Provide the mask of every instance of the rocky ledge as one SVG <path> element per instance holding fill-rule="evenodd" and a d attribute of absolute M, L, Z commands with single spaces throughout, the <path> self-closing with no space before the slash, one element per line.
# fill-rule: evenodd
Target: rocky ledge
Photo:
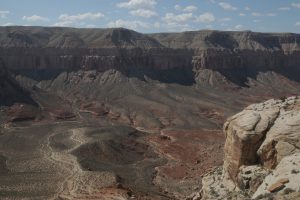
<path fill-rule="evenodd" d="M 225 149 L 225 155 L 223 167 L 213 170 L 204 177 L 202 182 L 203 186 L 200 193 L 192 195 L 191 199 L 300 199 L 300 97 L 290 97 L 279 100 L 270 100 L 263 103 L 251 105 L 239 113 L 228 119 L 224 126 L 224 132 L 226 136 Z"/>

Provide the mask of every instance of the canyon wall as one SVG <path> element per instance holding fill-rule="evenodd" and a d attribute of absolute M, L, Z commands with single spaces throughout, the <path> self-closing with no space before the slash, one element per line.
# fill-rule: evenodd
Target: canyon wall
<path fill-rule="evenodd" d="M 200 72 L 204 69 L 217 71 L 235 83 L 242 84 L 235 76 L 244 77 L 255 76 L 260 72 L 271 70 L 281 73 L 294 80 L 300 80 L 298 73 L 300 62 L 300 35 L 287 33 L 277 34 L 255 33 L 247 31 L 243 32 L 199 31 L 177 33 L 143 34 L 122 28 L 116 29 L 88 29 L 29 27 L 0 27 L 0 57 L 7 68 L 17 73 L 29 75 L 41 73 L 45 70 L 54 74 L 64 71 L 87 70 L 95 69 L 99 71 L 104 71 L 108 69 L 116 69 L 128 73 L 137 70 L 149 71 L 177 69 L 188 70 L 192 72 Z"/>

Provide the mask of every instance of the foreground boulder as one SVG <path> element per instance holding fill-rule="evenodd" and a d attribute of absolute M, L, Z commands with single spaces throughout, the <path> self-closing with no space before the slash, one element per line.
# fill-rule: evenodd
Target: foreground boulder
<path fill-rule="evenodd" d="M 224 131 L 226 135 L 224 164 L 222 168 L 215 169 L 203 178 L 203 187 L 201 193 L 193 196 L 198 196 L 198 199 L 252 199 L 300 199 L 300 101 L 299 97 L 288 97 L 290 98 L 279 100 L 270 100 L 263 103 L 251 105 L 236 115 L 228 119 L 224 126 Z"/>

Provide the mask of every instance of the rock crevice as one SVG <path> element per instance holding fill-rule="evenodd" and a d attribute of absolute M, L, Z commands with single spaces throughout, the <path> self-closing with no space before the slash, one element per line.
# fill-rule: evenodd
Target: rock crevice
<path fill-rule="evenodd" d="M 225 150 L 225 155 L 222 173 L 217 170 L 212 172 L 203 178 L 202 199 L 248 199 L 246 198 L 259 199 L 280 198 L 284 196 L 291 199 L 296 199 L 300 197 L 300 172 L 296 169 L 300 169 L 300 151 L 297 145 L 300 140 L 300 101 L 299 97 L 290 97 L 284 100 L 270 100 L 263 103 L 251 105 L 239 113 L 228 119 L 224 126 L 224 131 L 226 135 Z"/>

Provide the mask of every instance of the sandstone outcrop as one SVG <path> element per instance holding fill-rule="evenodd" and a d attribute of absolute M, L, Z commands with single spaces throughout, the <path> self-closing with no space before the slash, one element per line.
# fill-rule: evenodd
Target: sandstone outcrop
<path fill-rule="evenodd" d="M 279 100 L 270 100 L 263 103 L 250 105 L 241 112 L 228 119 L 224 126 L 224 131 L 226 136 L 225 151 L 225 155 L 223 169 L 218 169 L 212 172 L 203 178 L 202 199 L 248 199 L 279 198 L 285 195 L 290 195 L 290 199 L 298 199 L 300 190 L 299 186 L 300 184 L 300 150 L 299 146 L 300 136 L 300 101 L 299 97 L 288 97 L 290 98 Z M 290 193 L 297 193 L 292 195 Z"/>

